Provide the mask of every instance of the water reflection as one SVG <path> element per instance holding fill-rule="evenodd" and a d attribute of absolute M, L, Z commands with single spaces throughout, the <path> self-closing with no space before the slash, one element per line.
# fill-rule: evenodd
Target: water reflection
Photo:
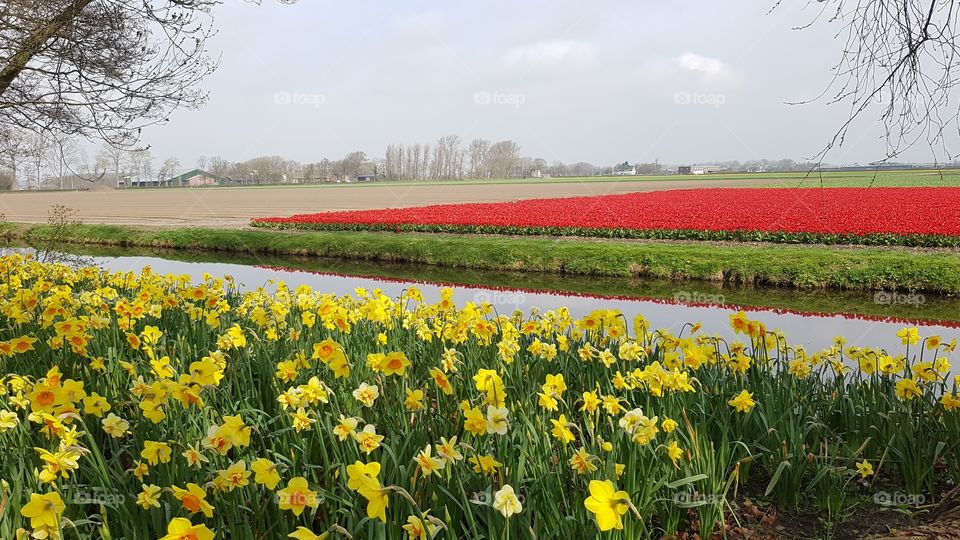
<path fill-rule="evenodd" d="M 665 328 L 677 334 L 686 322 L 701 321 L 706 332 L 715 332 L 728 339 L 736 339 L 729 327 L 729 315 L 735 311 L 735 307 L 690 304 L 677 301 L 648 298 L 629 298 L 535 290 L 509 289 L 479 285 L 457 284 L 454 288 L 454 299 L 457 303 L 489 301 L 502 313 L 518 309 L 528 312 L 535 309 L 541 311 L 567 306 L 574 316 L 582 316 L 597 308 L 618 309 L 630 318 L 642 312 L 655 328 Z M 291 288 L 306 284 L 314 289 L 341 295 L 352 294 L 358 286 L 369 289 L 380 288 L 386 295 L 397 296 L 414 282 L 393 278 L 360 276 L 295 270 L 274 267 L 211 262 L 195 263 L 152 257 L 94 257 L 94 262 L 109 270 L 140 272 L 146 265 L 159 273 L 188 274 L 199 280 L 201 274 L 230 275 L 246 290 L 263 286 L 271 288 L 271 282 L 282 280 Z M 783 330 L 792 344 L 804 344 L 810 351 L 830 347 L 834 336 L 843 335 L 850 345 L 881 347 L 893 352 L 903 351 L 895 332 L 908 323 L 898 320 L 884 320 L 859 315 L 794 313 L 767 307 L 744 307 L 750 317 L 764 322 L 768 328 Z M 922 336 L 939 335 L 948 341 L 960 336 L 957 322 L 916 321 Z M 434 302 L 439 300 L 443 283 L 416 282 L 427 301 Z"/>

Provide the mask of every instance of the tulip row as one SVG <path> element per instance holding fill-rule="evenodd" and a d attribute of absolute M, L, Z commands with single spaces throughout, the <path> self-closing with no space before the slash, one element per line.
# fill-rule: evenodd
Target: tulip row
<path fill-rule="evenodd" d="M 252 225 L 260 227 L 334 230 L 371 230 L 375 231 L 472 233 L 692 240 L 760 241 L 803 244 L 808 243 L 960 247 L 960 188 L 829 188 L 825 189 L 715 189 L 681 190 L 572 198 L 527 200 L 514 202 L 441 205 L 395 209 L 332 212 L 254 219 Z"/>

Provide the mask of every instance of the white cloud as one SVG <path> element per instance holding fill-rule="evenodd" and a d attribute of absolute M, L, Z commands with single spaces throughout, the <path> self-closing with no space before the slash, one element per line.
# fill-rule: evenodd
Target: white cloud
<path fill-rule="evenodd" d="M 725 78 L 732 75 L 732 70 L 730 66 L 721 60 L 704 56 L 691 52 L 686 52 L 676 58 L 677 64 L 682 68 L 712 78 Z"/>
<path fill-rule="evenodd" d="M 564 40 L 540 41 L 530 45 L 511 49 L 504 56 L 505 64 L 509 67 L 515 69 L 546 68 L 580 66 L 584 65 L 593 60 L 596 54 L 595 46 L 585 41 Z"/>

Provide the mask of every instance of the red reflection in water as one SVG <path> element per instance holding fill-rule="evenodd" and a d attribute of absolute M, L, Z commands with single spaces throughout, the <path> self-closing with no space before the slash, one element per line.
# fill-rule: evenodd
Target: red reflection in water
<path fill-rule="evenodd" d="M 568 297 L 648 302 L 657 304 L 712 308 L 735 311 L 756 312 L 768 312 L 776 314 L 788 314 L 806 317 L 841 317 L 846 319 L 926 326 L 939 326 L 951 328 L 960 328 L 960 321 L 946 321 L 931 319 L 923 319 L 844 313 L 814 312 L 761 306 L 750 306 L 737 304 L 692 302 L 643 296 L 590 294 L 568 291 L 515 287 L 504 287 L 447 282 L 385 277 L 375 277 L 353 274 L 295 269 L 279 266 L 257 265 L 256 268 L 275 271 L 303 273 L 324 276 L 363 279 L 403 284 L 411 284 L 468 289 L 502 291 L 517 291 L 526 293 Z"/>

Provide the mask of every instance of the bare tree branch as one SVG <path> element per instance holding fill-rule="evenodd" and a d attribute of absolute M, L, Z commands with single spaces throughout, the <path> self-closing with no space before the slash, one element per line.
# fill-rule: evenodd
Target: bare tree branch
<path fill-rule="evenodd" d="M 800 27 L 805 28 L 820 20 L 841 25 L 837 37 L 845 41 L 840 61 L 833 67 L 834 77 L 822 95 L 794 104 L 803 104 L 827 97 L 828 104 L 849 106 L 848 117 L 814 158 L 819 164 L 830 151 L 843 145 L 853 124 L 868 111 L 879 108 L 879 120 L 884 127 L 885 153 L 878 163 L 888 162 L 919 143 L 927 144 L 936 162 L 940 155 L 950 160 L 956 155 L 950 150 L 948 137 L 953 129 L 960 133 L 960 111 L 951 99 L 957 80 L 958 62 L 958 0 L 810 0 L 808 6 L 818 10 L 814 20 Z"/>
<path fill-rule="evenodd" d="M 196 108 L 204 103 L 207 94 L 199 89 L 199 83 L 218 66 L 206 47 L 208 39 L 215 34 L 211 10 L 223 0 L 0 0 L 0 123 L 36 132 L 104 139 L 114 145 L 129 146 L 137 142 L 142 127 L 166 121 L 169 113 L 176 108 Z M 284 4 L 296 0 L 277 0 Z"/>

